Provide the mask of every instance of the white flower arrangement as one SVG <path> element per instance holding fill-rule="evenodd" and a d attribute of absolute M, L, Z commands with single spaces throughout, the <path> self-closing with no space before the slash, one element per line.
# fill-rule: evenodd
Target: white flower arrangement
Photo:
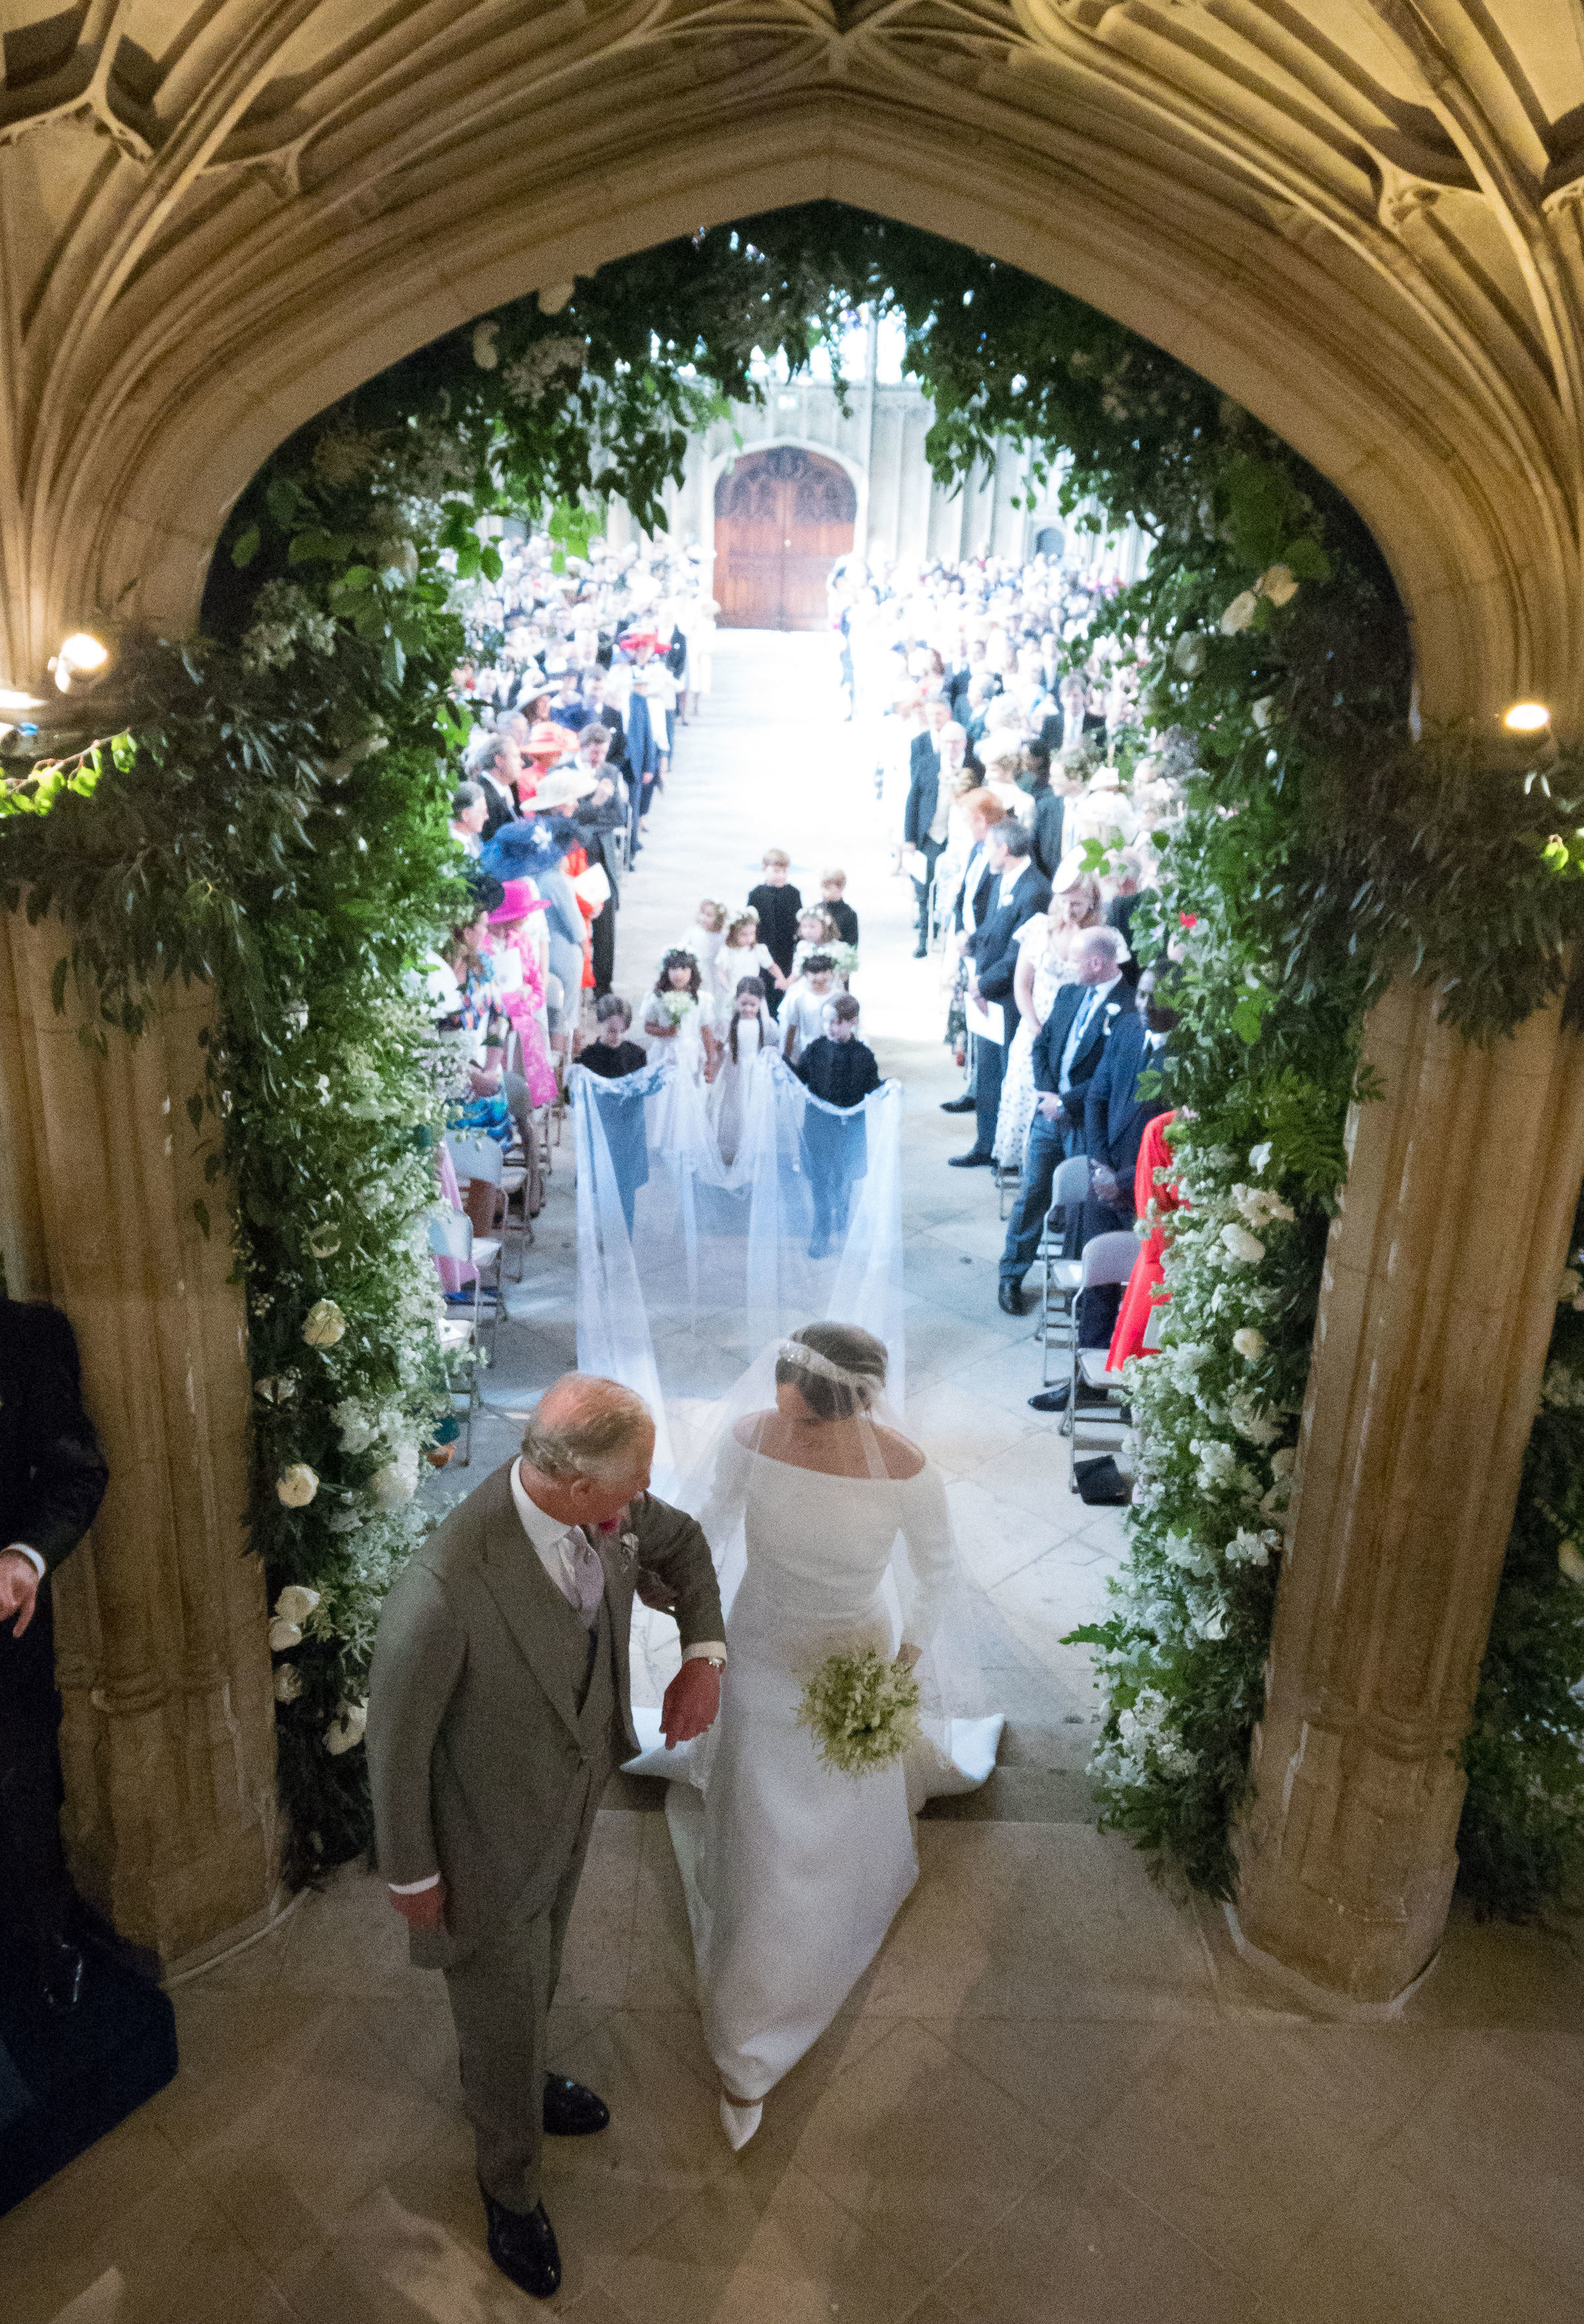
<path fill-rule="evenodd" d="M 674 1027 L 679 1028 L 698 1007 L 695 997 L 689 992 L 671 990 L 655 996 L 659 1007 L 659 1013 L 667 1017 Z"/>
<path fill-rule="evenodd" d="M 920 1738 L 920 1690 L 913 1673 L 898 1660 L 883 1658 L 871 1648 L 861 1654 L 832 1655 L 807 1678 L 797 1716 L 798 1724 L 811 1729 L 819 1757 L 830 1769 L 855 1779 L 889 1766 Z"/>

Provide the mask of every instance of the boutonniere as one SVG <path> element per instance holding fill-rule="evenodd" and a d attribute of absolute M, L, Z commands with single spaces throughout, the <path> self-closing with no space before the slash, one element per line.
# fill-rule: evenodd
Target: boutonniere
<path fill-rule="evenodd" d="M 638 1563 L 640 1555 L 640 1541 L 638 1534 L 633 1531 L 622 1531 L 620 1536 L 620 1552 L 624 1568 L 630 1570 Z"/>

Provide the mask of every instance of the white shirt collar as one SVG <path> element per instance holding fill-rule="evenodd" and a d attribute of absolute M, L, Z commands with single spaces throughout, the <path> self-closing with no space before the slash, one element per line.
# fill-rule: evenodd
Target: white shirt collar
<path fill-rule="evenodd" d="M 574 1530 L 572 1526 L 543 1511 L 531 1499 L 522 1482 L 520 1458 L 514 1458 L 511 1468 L 511 1486 L 514 1505 L 526 1534 L 537 1551 L 541 1554 L 552 1548 Z"/>

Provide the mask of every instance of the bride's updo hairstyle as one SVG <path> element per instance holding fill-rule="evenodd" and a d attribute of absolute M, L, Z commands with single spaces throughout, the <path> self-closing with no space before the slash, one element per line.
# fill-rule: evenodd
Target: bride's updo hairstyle
<path fill-rule="evenodd" d="M 794 1332 L 783 1344 L 776 1364 L 776 1383 L 795 1385 L 812 1413 L 820 1420 L 845 1419 L 869 1408 L 886 1384 L 888 1360 L 885 1346 L 878 1338 L 856 1326 L 818 1322 Z"/>

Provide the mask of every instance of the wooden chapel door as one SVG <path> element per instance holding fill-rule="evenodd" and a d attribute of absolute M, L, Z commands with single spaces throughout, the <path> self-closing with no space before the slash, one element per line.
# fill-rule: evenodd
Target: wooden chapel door
<path fill-rule="evenodd" d="M 852 549 L 857 493 L 838 465 L 793 447 L 779 447 L 741 456 L 718 481 L 715 497 L 715 589 L 724 626 L 817 631 L 827 618 L 826 585 L 833 561 Z"/>

